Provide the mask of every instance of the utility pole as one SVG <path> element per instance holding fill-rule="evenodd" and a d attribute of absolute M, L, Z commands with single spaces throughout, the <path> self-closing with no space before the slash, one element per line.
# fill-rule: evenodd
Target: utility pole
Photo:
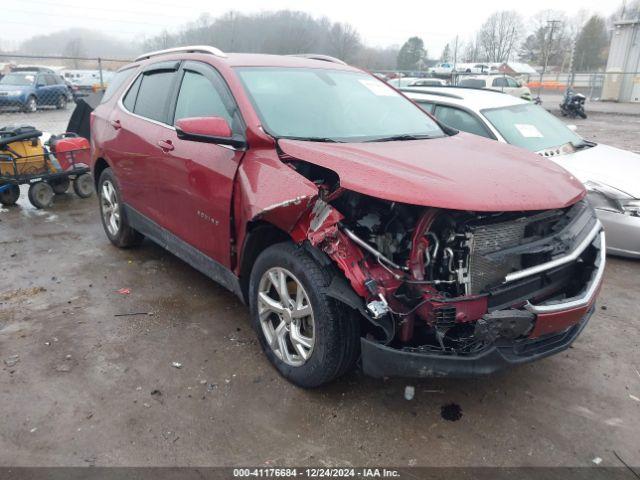
<path fill-rule="evenodd" d="M 456 35 L 455 39 L 454 54 L 453 67 L 453 71 L 457 70 L 456 69 L 457 58 L 458 48 L 458 35 Z"/>
<path fill-rule="evenodd" d="M 549 32 L 549 40 L 547 43 L 545 40 L 544 56 L 544 60 L 543 69 L 540 75 L 540 79 L 538 91 L 538 99 L 540 96 L 542 85 L 543 77 L 546 71 L 548 65 L 548 61 L 550 53 L 550 49 L 552 44 L 554 31 L 557 25 L 563 23 L 559 20 L 549 20 L 547 21 Z"/>

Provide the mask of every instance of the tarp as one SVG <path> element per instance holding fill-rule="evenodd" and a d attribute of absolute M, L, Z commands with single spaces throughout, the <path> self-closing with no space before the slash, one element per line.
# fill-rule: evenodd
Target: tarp
<path fill-rule="evenodd" d="M 70 118 L 67 128 L 67 132 L 72 132 L 77 134 L 80 136 L 90 140 L 90 114 L 98 105 L 102 98 L 103 92 L 96 92 L 84 97 L 78 98 L 76 101 L 76 106 Z"/>

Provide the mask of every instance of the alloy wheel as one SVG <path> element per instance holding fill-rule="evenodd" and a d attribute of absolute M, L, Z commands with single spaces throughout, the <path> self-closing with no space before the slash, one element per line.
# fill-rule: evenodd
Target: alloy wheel
<path fill-rule="evenodd" d="M 101 207 L 104 223 L 110 235 L 115 237 L 118 233 L 120 228 L 120 207 L 114 185 L 109 180 L 105 180 L 102 185 L 100 199 L 101 197 Z"/>
<path fill-rule="evenodd" d="M 304 365 L 311 356 L 315 343 L 315 327 L 313 310 L 306 292 L 300 281 L 289 271 L 280 267 L 272 267 L 263 274 L 258 287 L 258 313 L 261 327 L 268 344 L 278 358 L 288 365 L 296 367 Z"/>

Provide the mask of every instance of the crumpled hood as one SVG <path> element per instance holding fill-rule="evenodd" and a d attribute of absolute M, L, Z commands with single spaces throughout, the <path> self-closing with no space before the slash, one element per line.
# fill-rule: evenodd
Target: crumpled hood
<path fill-rule="evenodd" d="M 583 182 L 591 180 L 606 184 L 636 198 L 640 198 L 640 155 L 606 145 L 599 144 L 590 148 L 579 150 L 574 153 L 558 156 L 551 158 L 574 175 Z"/>
<path fill-rule="evenodd" d="M 562 208 L 573 204 L 585 194 L 582 184 L 561 167 L 535 154 L 507 145 L 462 132 L 451 137 L 421 140 L 386 142 L 354 143 L 324 143 L 283 139 L 277 142 L 284 153 L 295 158 L 327 168 L 337 173 L 344 188 L 375 197 L 409 204 L 470 211 L 520 211 Z"/>

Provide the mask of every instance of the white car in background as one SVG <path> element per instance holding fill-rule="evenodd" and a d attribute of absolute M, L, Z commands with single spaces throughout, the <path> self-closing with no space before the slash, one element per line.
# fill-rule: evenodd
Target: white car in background
<path fill-rule="evenodd" d="M 590 202 L 594 207 L 607 233 L 607 251 L 612 254 L 629 257 L 640 258 L 640 155 L 602 144 L 586 141 L 556 117 L 539 106 L 521 99 L 497 92 L 451 87 L 432 89 L 407 89 L 403 92 L 416 103 L 443 123 L 456 129 L 520 147 L 547 157 L 566 169 L 586 185 Z"/>
<path fill-rule="evenodd" d="M 396 88 L 402 88 L 407 87 L 417 80 L 422 80 L 418 77 L 398 77 L 391 79 L 387 80 L 387 83 L 392 86 Z"/>
<path fill-rule="evenodd" d="M 429 70 L 432 74 L 440 76 L 451 76 L 454 71 L 454 63 L 444 62 L 443 63 L 439 63 L 434 66 Z"/>
<path fill-rule="evenodd" d="M 406 77 L 402 78 L 395 78 L 387 81 L 389 84 L 396 88 L 423 87 L 444 86 L 448 85 L 447 84 L 446 80 L 437 78 L 427 77 Z"/>
<path fill-rule="evenodd" d="M 458 79 L 457 86 L 469 88 L 486 89 L 498 91 L 520 98 L 531 101 L 532 97 L 530 89 L 520 81 L 512 77 L 505 75 L 477 75 L 473 76 L 462 76 Z"/>

